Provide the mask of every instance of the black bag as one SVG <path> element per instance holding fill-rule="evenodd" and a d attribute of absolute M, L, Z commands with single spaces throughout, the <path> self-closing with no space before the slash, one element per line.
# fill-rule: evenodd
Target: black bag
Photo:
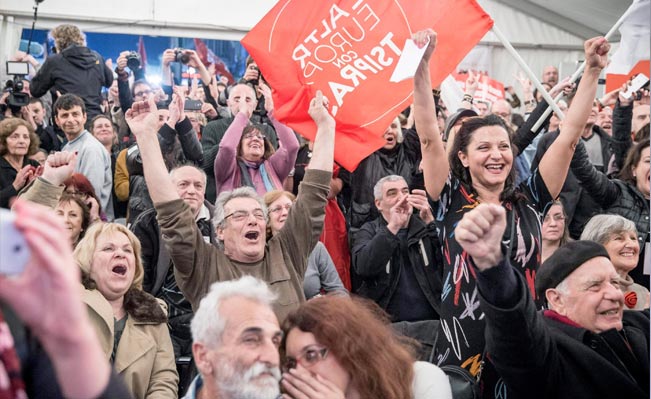
<path fill-rule="evenodd" d="M 474 378 L 466 369 L 453 365 L 449 365 L 445 366 L 440 366 L 440 369 L 447 375 L 450 382 L 451 390 L 453 399 L 478 399 L 482 396 L 480 394 L 479 383 L 481 376 L 481 370 Z"/>

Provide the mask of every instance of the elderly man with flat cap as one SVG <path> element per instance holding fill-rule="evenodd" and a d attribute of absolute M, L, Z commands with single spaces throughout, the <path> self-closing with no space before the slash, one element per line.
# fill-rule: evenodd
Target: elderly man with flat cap
<path fill-rule="evenodd" d="M 504 207 L 492 204 L 481 204 L 462 218 L 455 231 L 456 238 L 469 256 L 469 262 L 476 272 L 482 310 L 485 315 L 487 352 L 510 392 L 510 397 L 546 398 L 649 398 L 649 311 L 624 311 L 624 298 L 619 286 L 619 278 L 604 247 L 594 242 L 576 241 L 561 247 L 543 263 L 536 276 L 535 293 L 508 263 L 508 243 L 502 242 L 506 221 Z M 549 309 L 538 313 L 532 295 L 545 297 Z"/>

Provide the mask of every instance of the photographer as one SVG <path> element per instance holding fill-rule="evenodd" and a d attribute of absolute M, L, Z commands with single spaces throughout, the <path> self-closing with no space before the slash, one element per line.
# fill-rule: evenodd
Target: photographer
<path fill-rule="evenodd" d="M 113 81 L 113 73 L 105 64 L 104 59 L 96 52 L 86 47 L 85 37 L 78 27 L 64 23 L 54 28 L 51 33 L 54 38 L 58 53 L 49 56 L 31 81 L 31 92 L 34 97 L 40 97 L 44 95 L 50 90 L 64 94 L 70 93 L 80 96 L 84 101 L 89 120 L 101 113 L 100 105 L 102 101 L 101 91 L 102 87 L 110 87 Z"/>
<path fill-rule="evenodd" d="M 141 87 L 142 91 L 146 91 L 151 92 L 151 89 L 145 79 L 144 71 L 140 66 L 140 56 L 135 51 L 122 51 L 117 59 L 115 71 L 117 75 L 119 99 L 120 106 L 124 114 L 130 107 L 134 100 L 135 94 L 137 92 L 137 82 L 147 87 Z M 129 87 L 129 71 L 125 70 L 128 67 L 134 75 L 133 93 Z M 135 101 L 141 101 L 144 99 L 140 98 Z"/>
<path fill-rule="evenodd" d="M 262 123 L 271 124 L 265 107 L 265 99 L 260 89 L 260 83 L 261 81 L 268 85 L 261 74 L 255 61 L 250 55 L 246 61 L 246 68 L 245 73 L 238 83 L 247 84 L 253 88 L 256 94 L 257 100 L 257 106 L 253 112 L 252 122 L 257 123 Z"/>

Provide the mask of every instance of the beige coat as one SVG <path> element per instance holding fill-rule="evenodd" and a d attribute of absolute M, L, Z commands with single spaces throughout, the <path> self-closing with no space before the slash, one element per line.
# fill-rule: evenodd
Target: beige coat
<path fill-rule="evenodd" d="M 125 307 L 129 316 L 118 347 L 114 362 L 114 367 L 136 399 L 152 398 L 178 398 L 178 375 L 176 369 L 173 349 L 166 322 L 160 322 L 160 316 L 166 317 L 166 310 L 160 310 L 163 306 L 152 297 L 139 290 L 131 290 L 132 297 L 129 301 L 129 292 L 125 297 Z M 112 308 L 108 302 L 98 290 L 84 290 L 83 299 L 87 306 L 91 320 L 98 333 L 102 347 L 109 360 L 113 351 L 114 335 L 114 320 Z M 133 304 L 131 309 L 129 303 Z"/>

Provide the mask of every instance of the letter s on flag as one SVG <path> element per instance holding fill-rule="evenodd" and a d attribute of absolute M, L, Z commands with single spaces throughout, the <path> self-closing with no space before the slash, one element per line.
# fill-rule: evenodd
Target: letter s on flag
<path fill-rule="evenodd" d="M 412 102 L 413 83 L 410 79 L 393 84 L 389 81 L 405 42 L 413 33 L 426 28 L 433 28 L 438 34 L 437 46 L 431 62 L 432 83 L 435 88 L 457 65 L 493 25 L 493 21 L 474 0 L 326 0 L 322 1 L 280 0 L 242 40 L 243 45 L 255 60 L 263 75 L 273 89 L 276 118 L 312 141 L 316 132 L 316 126 L 307 113 L 309 102 L 317 90 L 322 90 L 329 100 L 337 123 L 335 160 L 349 171 L 354 170 L 361 160 L 384 145 L 383 133 L 397 114 Z"/>

